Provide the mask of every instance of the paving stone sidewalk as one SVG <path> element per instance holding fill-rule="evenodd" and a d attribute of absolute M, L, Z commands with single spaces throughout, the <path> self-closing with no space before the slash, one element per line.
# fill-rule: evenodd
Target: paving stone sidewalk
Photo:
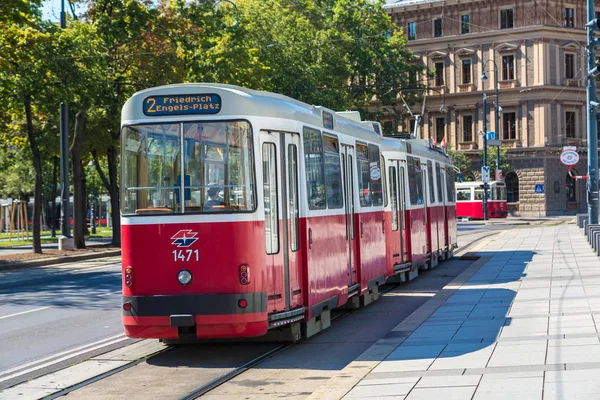
<path fill-rule="evenodd" d="M 478 248 L 479 264 L 466 271 L 439 294 L 396 328 L 383 340 L 354 362 L 355 372 L 344 370 L 330 388 L 329 395 L 345 393 L 344 399 L 375 398 L 416 400 L 421 399 L 535 399 L 540 400 L 563 399 L 600 399 L 600 260 L 590 248 L 581 231 L 574 224 L 506 231 L 487 240 Z M 340 391 L 344 381 L 352 381 L 352 374 L 362 379 L 349 390 Z M 385 354 L 378 361 L 377 352 Z M 361 369 L 370 371 L 360 374 Z"/>

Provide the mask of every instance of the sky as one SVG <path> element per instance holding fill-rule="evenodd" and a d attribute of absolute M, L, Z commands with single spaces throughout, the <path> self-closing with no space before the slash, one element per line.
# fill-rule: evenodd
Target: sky
<path fill-rule="evenodd" d="M 54 21 L 58 22 L 60 20 L 61 2 L 62 0 L 45 0 L 43 6 L 42 10 L 43 18 L 46 20 Z M 71 13 L 69 5 L 67 0 L 64 0 L 65 4 L 65 12 Z M 82 8 L 76 8 L 78 15 Z"/>

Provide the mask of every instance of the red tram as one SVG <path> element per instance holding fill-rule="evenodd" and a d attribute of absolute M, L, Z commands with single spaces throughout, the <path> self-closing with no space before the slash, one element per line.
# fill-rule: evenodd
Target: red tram
<path fill-rule="evenodd" d="M 378 286 L 389 280 L 404 281 L 416 277 L 419 269 L 433 267 L 441 260 L 451 257 L 456 245 L 456 222 L 453 171 L 450 158 L 441 150 L 424 141 L 381 137 L 379 124 L 361 121 L 357 113 L 336 113 L 323 107 L 311 106 L 284 96 L 222 84 L 183 84 L 155 88 L 135 93 L 122 110 L 121 184 L 123 276 L 123 321 L 128 337 L 174 339 L 189 335 L 201 338 L 247 337 L 264 335 L 284 327 L 295 338 L 308 337 L 329 326 L 332 308 L 365 305 L 378 298 Z"/>
<path fill-rule="evenodd" d="M 456 183 L 456 209 L 457 217 L 465 217 L 471 219 L 484 219 L 483 202 L 484 195 L 483 182 L 478 181 L 476 182 L 462 182 Z M 488 183 L 489 188 L 488 197 L 488 218 L 506 218 L 508 214 L 506 187 L 504 183 L 499 180 Z"/>

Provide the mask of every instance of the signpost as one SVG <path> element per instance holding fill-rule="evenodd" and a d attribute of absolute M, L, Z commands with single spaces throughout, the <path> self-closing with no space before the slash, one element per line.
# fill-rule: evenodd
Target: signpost
<path fill-rule="evenodd" d="M 540 210 L 540 201 L 543 196 L 545 192 L 543 184 L 535 184 L 534 189 L 535 187 L 535 193 L 542 196 L 538 196 L 538 219 L 542 218 L 541 217 Z"/>
<path fill-rule="evenodd" d="M 490 168 L 487 166 L 482 166 L 481 172 L 482 178 L 482 182 L 485 183 L 489 183 L 490 179 Z"/>

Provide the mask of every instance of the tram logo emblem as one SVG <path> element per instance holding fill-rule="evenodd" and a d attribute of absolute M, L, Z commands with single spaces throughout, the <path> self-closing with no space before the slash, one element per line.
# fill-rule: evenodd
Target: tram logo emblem
<path fill-rule="evenodd" d="M 193 232 L 192 230 L 187 229 L 185 230 L 181 230 L 171 237 L 172 245 L 175 245 L 180 248 L 184 248 L 189 247 L 199 239 L 196 236 L 199 234 L 197 232 Z"/>

